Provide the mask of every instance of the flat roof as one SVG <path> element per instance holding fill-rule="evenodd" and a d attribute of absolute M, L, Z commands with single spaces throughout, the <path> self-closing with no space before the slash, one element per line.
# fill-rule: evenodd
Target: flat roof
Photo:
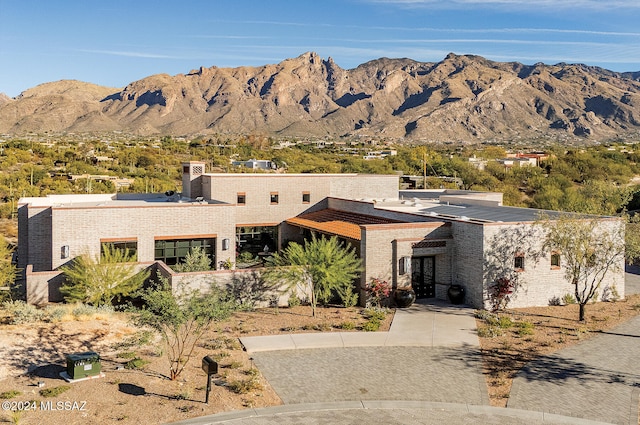
<path fill-rule="evenodd" d="M 135 207 L 146 206 L 161 207 L 178 206 L 182 205 L 186 206 L 197 205 L 228 204 L 224 202 L 215 200 L 202 200 L 182 198 L 176 195 L 168 196 L 165 194 L 67 194 L 63 195 L 54 194 L 43 197 L 30 197 L 20 198 L 18 204 L 23 205 L 28 204 L 35 207 L 75 208 L 90 207 Z"/>
<path fill-rule="evenodd" d="M 485 205 L 472 198 L 466 203 L 461 199 L 457 199 L 453 202 L 441 201 L 430 193 L 421 198 L 416 197 L 390 202 L 376 201 L 375 207 L 394 211 L 417 214 L 438 220 L 445 220 L 466 221 L 480 223 L 506 223 L 533 222 L 539 220 L 543 215 L 553 219 L 565 214 L 573 214 L 566 212 L 497 205 Z"/>

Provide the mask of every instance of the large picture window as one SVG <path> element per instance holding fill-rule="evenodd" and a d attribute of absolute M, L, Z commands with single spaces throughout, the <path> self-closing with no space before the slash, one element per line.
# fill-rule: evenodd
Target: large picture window
<path fill-rule="evenodd" d="M 193 248 L 198 247 L 204 250 L 211 260 L 211 264 L 215 264 L 215 248 L 216 238 L 205 238 L 201 239 L 171 239 L 155 240 L 155 260 L 160 260 L 171 266 L 183 262 L 186 256 Z"/>
<path fill-rule="evenodd" d="M 246 259 L 259 257 L 259 254 L 268 252 L 272 253 L 277 250 L 278 230 L 278 226 L 242 226 L 236 228 L 236 253 L 238 257 L 242 257 Z"/>

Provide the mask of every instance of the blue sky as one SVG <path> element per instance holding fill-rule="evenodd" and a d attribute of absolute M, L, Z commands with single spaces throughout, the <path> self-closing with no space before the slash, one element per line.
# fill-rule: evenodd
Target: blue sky
<path fill-rule="evenodd" d="M 230 67 L 263 65 L 314 51 L 324 58 L 332 57 L 339 66 L 347 69 L 379 57 L 407 57 L 420 61 L 441 61 L 449 52 L 480 55 L 496 61 L 518 61 L 526 64 L 567 62 L 595 65 L 616 71 L 640 71 L 640 0 L 210 0 L 108 0 L 0 0 L 0 91 L 12 97 L 29 88 L 42 83 L 64 79 L 75 79 L 113 87 L 122 87 L 131 82 L 157 73 L 180 74 L 204 66 Z"/>

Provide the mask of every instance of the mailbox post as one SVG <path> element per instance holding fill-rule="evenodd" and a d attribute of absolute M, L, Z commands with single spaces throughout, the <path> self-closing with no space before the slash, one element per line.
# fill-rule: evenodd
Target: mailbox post
<path fill-rule="evenodd" d="M 202 367 L 203 371 L 207 374 L 207 382 L 205 403 L 208 404 L 209 400 L 209 396 L 211 388 L 211 379 L 212 375 L 218 374 L 218 363 L 209 356 L 205 356 L 202 360 Z"/>

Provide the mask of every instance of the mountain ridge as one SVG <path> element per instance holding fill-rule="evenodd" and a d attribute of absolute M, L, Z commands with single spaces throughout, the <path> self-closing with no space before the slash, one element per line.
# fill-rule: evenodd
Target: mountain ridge
<path fill-rule="evenodd" d="M 420 62 L 407 58 L 379 58 L 347 70 L 340 67 L 330 57 L 325 60 L 315 53 L 309 52 L 274 64 L 237 68 L 201 67 L 182 75 L 155 74 L 133 82 L 120 89 L 71 80 L 45 83 L 25 91 L 15 98 L 0 95 L 0 133 L 19 134 L 30 132 L 100 132 L 123 131 L 134 134 L 187 136 L 226 133 L 238 134 L 256 132 L 283 136 L 336 137 L 345 135 L 415 140 L 458 141 L 512 140 L 522 138 L 584 138 L 595 140 L 636 137 L 640 132 L 640 72 L 620 73 L 584 64 L 526 65 L 516 62 L 495 62 L 480 56 L 449 54 L 440 62 Z"/>

